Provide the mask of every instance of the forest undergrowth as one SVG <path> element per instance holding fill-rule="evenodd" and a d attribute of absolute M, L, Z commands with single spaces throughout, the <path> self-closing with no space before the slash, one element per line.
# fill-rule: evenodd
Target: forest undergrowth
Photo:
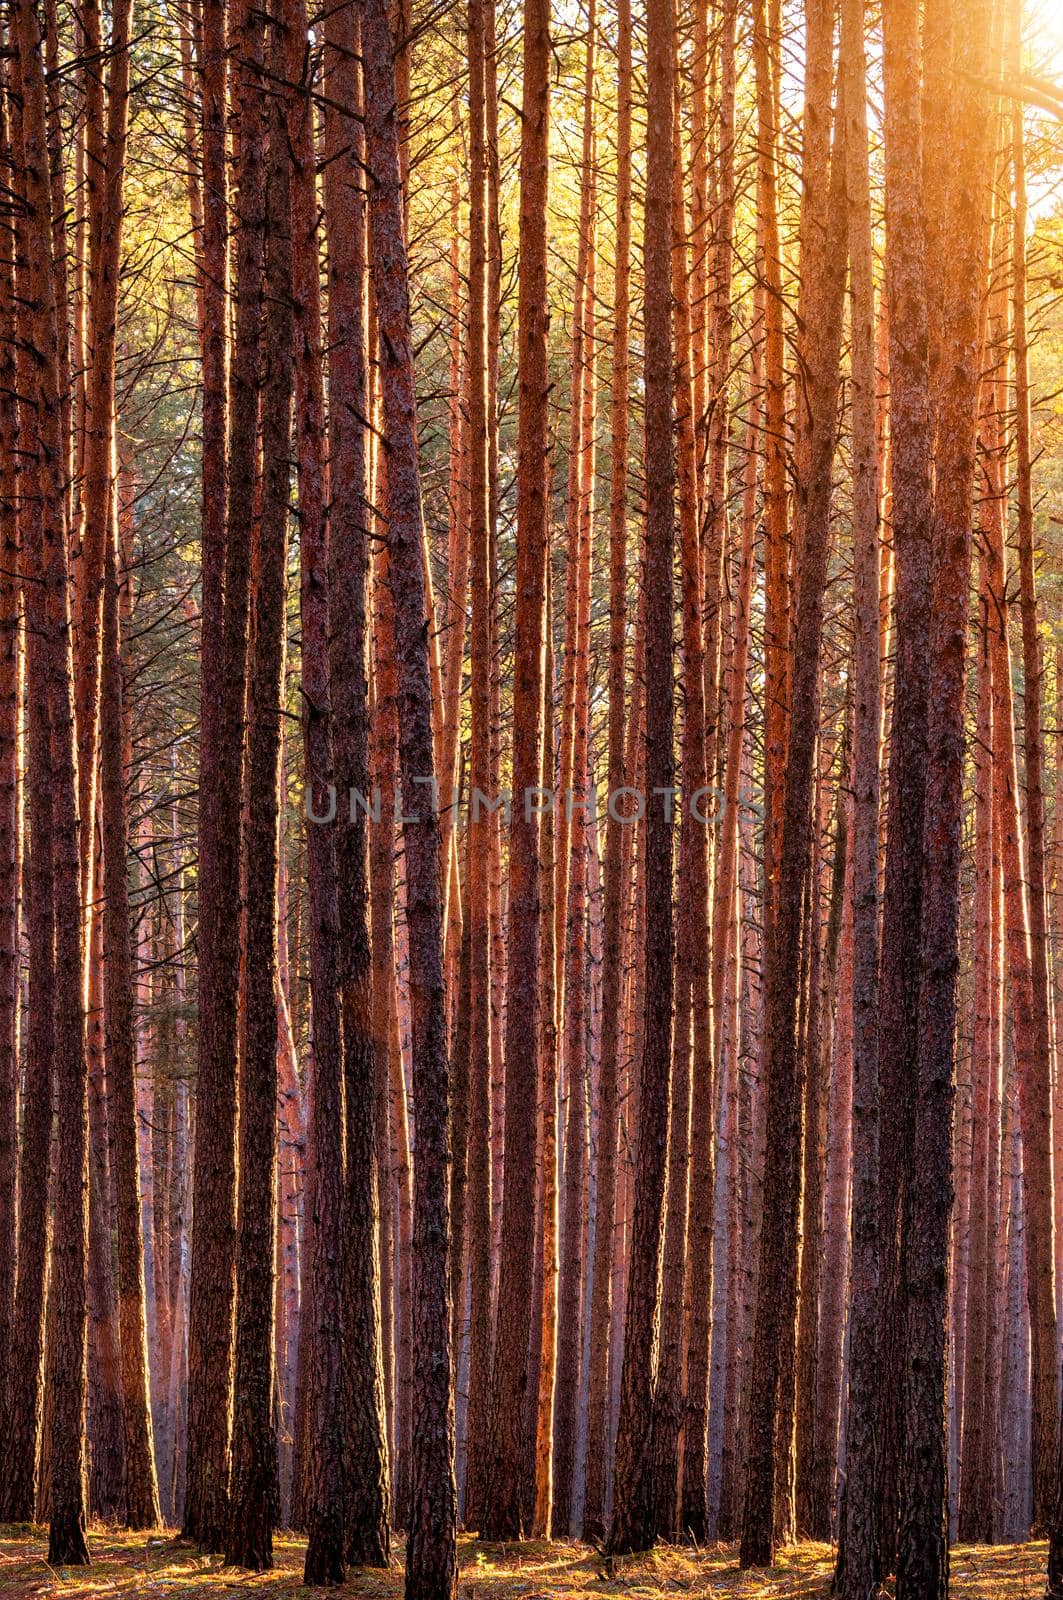
<path fill-rule="evenodd" d="M 564 1600 L 585 1596 L 628 1596 L 635 1600 L 662 1600 L 669 1595 L 724 1596 L 731 1600 L 811 1600 L 830 1595 L 835 1552 L 829 1544 L 804 1542 L 781 1552 L 773 1570 L 738 1571 L 736 1545 L 714 1545 L 700 1551 L 663 1545 L 647 1556 L 607 1564 L 597 1549 L 573 1541 L 524 1543 L 518 1547 L 485 1544 L 470 1536 L 459 1543 L 459 1594 L 477 1600 Z M 207 1557 L 176 1536 L 93 1527 L 91 1568 L 54 1570 L 47 1563 L 47 1529 L 22 1525 L 0 1527 L 0 1600 L 24 1600 L 30 1596 L 67 1595 L 82 1600 L 121 1596 L 157 1600 L 219 1600 L 223 1596 L 249 1592 L 276 1600 L 338 1593 L 302 1584 L 306 1540 L 290 1534 L 274 1537 L 275 1569 L 255 1575 L 225 1566 L 220 1557 Z M 952 1554 L 950 1594 L 956 1600 L 1032 1600 L 1043 1593 L 1046 1546 L 1043 1541 L 1012 1545 L 954 1547 Z M 400 1541 L 387 1572 L 352 1568 L 339 1593 L 389 1600 L 402 1594 L 404 1552 Z"/>

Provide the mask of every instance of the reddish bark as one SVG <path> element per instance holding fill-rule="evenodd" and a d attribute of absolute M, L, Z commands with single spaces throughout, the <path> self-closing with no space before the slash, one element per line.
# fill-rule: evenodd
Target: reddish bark
<path fill-rule="evenodd" d="M 417 779 L 435 781 L 423 558 L 423 527 L 417 447 L 407 258 L 403 230 L 395 65 L 384 0 L 366 0 L 362 37 L 373 276 L 380 335 L 381 395 L 387 455 L 387 530 L 399 678 L 400 760 L 404 815 L 420 819 L 404 824 L 411 1003 L 411 1046 L 417 1140 L 413 1227 L 413 1403 L 411 1449 L 411 1505 L 406 1584 L 407 1600 L 447 1600 L 455 1588 L 455 1500 L 450 1332 L 449 1121 L 450 1070 L 447 1058 L 438 815 Z"/>
<path fill-rule="evenodd" d="M 625 827 L 614 807 L 608 810 L 605 844 L 602 1027 L 598 1093 L 597 1209 L 590 1332 L 583 1537 L 600 1539 L 605 1533 L 606 1425 L 615 1230 L 623 922 L 628 890 L 624 876 Z M 615 198 L 616 222 L 610 430 L 610 483 L 608 793 L 614 796 L 624 784 L 626 617 L 627 501 L 629 428 L 628 417 L 631 214 L 631 13 L 629 0 L 620 0 L 617 23 L 617 176 Z"/>
<path fill-rule="evenodd" d="M 128 875 L 128 825 L 123 730 L 123 688 L 120 636 L 117 534 L 112 503 L 105 561 L 101 676 L 100 805 L 103 864 L 106 1063 L 111 1156 L 116 1202 L 119 1325 L 121 1340 L 126 1505 L 124 1518 L 131 1528 L 153 1528 L 161 1522 L 150 1405 L 145 1282 L 134 1036 L 133 958 Z"/>
<path fill-rule="evenodd" d="M 764 1049 L 768 1160 L 765 1168 L 743 1522 L 740 1558 L 743 1567 L 771 1564 L 776 1538 L 774 1493 L 776 1452 L 792 1450 L 792 1440 L 779 1434 L 782 1419 L 780 1372 L 796 1328 L 803 1062 L 797 1046 L 798 966 L 793 953 L 799 949 L 804 882 L 809 869 L 814 762 L 819 710 L 819 661 L 830 525 L 831 482 L 835 437 L 845 253 L 844 142 L 839 125 L 831 164 L 821 268 L 808 307 L 802 403 L 808 408 L 809 430 L 805 471 L 798 483 L 798 522 L 801 557 L 798 567 L 790 719 L 784 778 L 778 894 L 767 932 Z"/>
<path fill-rule="evenodd" d="M 469 929 L 469 1128 L 467 1217 L 470 1290 L 469 1395 L 467 1412 L 465 1525 L 480 1527 L 490 1486 L 499 1479 L 488 1471 L 492 1333 L 492 1171 L 496 1164 L 491 1125 L 491 1078 L 489 885 L 491 812 L 490 711 L 491 639 L 489 576 L 489 507 L 488 503 L 486 133 L 484 0 L 470 0 L 468 11 L 470 193 L 468 337 L 466 367 L 469 534 L 469 583 L 472 601 L 470 652 L 471 681 L 469 766 L 470 806 L 467 834 L 467 917 Z"/>
<path fill-rule="evenodd" d="M 948 377 L 941 391 L 937 422 L 936 483 L 933 538 L 933 597 L 929 655 L 931 684 L 923 845 L 917 1093 L 911 1211 L 905 1242 L 905 1269 L 909 1286 L 904 1399 L 905 1446 L 897 1572 L 899 1600 L 948 1593 L 947 1505 L 945 1447 L 945 1315 L 951 1180 L 952 1100 L 963 779 L 963 711 L 973 486 L 973 455 L 978 374 L 979 311 L 984 291 L 983 228 L 987 114 L 986 93 L 978 87 L 989 17 L 979 0 L 956 10 L 955 53 L 947 79 L 927 77 L 927 97 L 949 107 L 951 144 L 955 161 L 943 223 L 949 267 L 945 295 L 947 340 L 940 354 Z M 900 446 L 895 422 L 895 459 Z"/>
<path fill-rule="evenodd" d="M 19 755 L 22 690 L 22 653 L 19 615 L 18 442 L 18 366 L 15 342 L 14 232 L 7 229 L 0 244 L 0 852 L 0 1389 L 7 1393 L 15 1382 L 11 1361 L 17 1265 L 18 1088 L 19 1069 L 18 1025 L 22 844 Z M 5 98 L 0 105 L 0 160 L 9 165 L 11 156 L 8 128 L 9 109 Z"/>
<path fill-rule="evenodd" d="M 242 5 L 231 25 L 239 42 L 234 98 L 238 121 L 236 291 L 233 352 L 228 378 L 228 474 L 205 479 L 205 494 L 220 495 L 226 484 L 224 525 L 219 525 L 217 504 L 205 505 L 199 820 L 199 1030 L 189 1320 L 186 1533 L 206 1550 L 222 1550 L 227 1536 L 236 1262 L 236 1136 L 240 930 L 239 911 L 244 739 L 264 260 L 264 173 L 263 13 Z M 204 94 L 204 282 L 221 266 L 224 285 L 224 216 L 215 215 L 216 196 L 206 168 L 217 159 L 216 139 L 223 136 L 221 82 L 208 82 Z M 210 383 L 224 372 L 224 307 L 209 301 Z M 204 5 L 204 64 L 208 75 L 224 65 L 214 57 L 223 21 Z M 212 413 L 222 397 L 212 395 L 210 429 L 225 425 Z M 211 456 L 220 443 L 211 437 Z"/>
<path fill-rule="evenodd" d="M 372 980 L 368 917 L 368 863 L 365 807 L 357 804 L 352 818 L 349 794 L 366 795 L 369 789 L 369 724 L 367 666 L 368 487 L 365 419 L 368 399 L 365 320 L 366 238 L 361 163 L 365 143 L 357 117 L 362 99 L 354 61 L 357 33 L 353 8 L 344 6 L 329 19 L 326 66 L 331 106 L 326 118 L 326 205 L 329 243 L 330 482 L 343 487 L 330 506 L 331 673 L 336 771 L 339 791 L 348 800 L 340 815 L 336 844 L 347 1112 L 345 1387 L 347 1449 L 348 1559 L 356 1565 L 387 1565 L 389 1553 L 389 1480 L 381 1341 L 380 1220 L 380 1152 L 387 1130 L 388 1078 L 377 1075 L 372 1026 Z M 382 1128 L 376 1128 L 378 1099 L 382 1102 Z"/>
<path fill-rule="evenodd" d="M 499 1262 L 497 1352 L 492 1378 L 492 1473 L 507 1499 L 485 1523 L 485 1532 L 518 1536 L 522 1527 L 519 1481 L 523 1434 L 523 1397 L 529 1381 L 527 1363 L 533 1305 L 534 1210 L 527 1201 L 535 1182 L 536 1143 L 535 1114 L 539 1078 L 540 822 L 538 810 L 523 801 L 541 783 L 543 677 L 542 652 L 548 524 L 549 373 L 547 359 L 547 201 L 549 182 L 550 78 L 551 62 L 550 7 L 546 0 L 525 0 L 523 19 L 524 56 L 520 174 L 520 272 L 518 288 L 519 408 L 515 665 L 513 679 L 512 809 L 510 835 L 508 990 L 505 1025 L 506 1161 Z"/>
<path fill-rule="evenodd" d="M 882 1571 L 893 1570 L 896 1554 L 902 1409 L 885 1397 L 900 1391 L 907 1291 L 903 1276 L 900 1239 L 906 1222 L 913 1136 L 919 975 L 918 948 L 922 887 L 919 865 L 922 847 L 927 744 L 931 489 L 927 286 L 921 181 L 923 157 L 917 8 L 902 1 L 885 12 L 883 64 L 886 239 L 885 282 L 889 339 L 892 524 L 894 553 L 896 654 L 888 779 L 888 813 L 882 913 L 879 1030 L 882 1120 L 880 1130 L 880 1354 L 881 1365 L 878 1472 Z"/>
<path fill-rule="evenodd" d="M 615 1458 L 614 1503 L 607 1548 L 616 1555 L 650 1548 L 654 1537 L 651 1416 L 658 1350 L 664 1194 L 668 1157 L 672 1048 L 673 949 L 672 908 L 672 825 L 663 799 L 673 780 L 673 560 L 675 471 L 672 438 L 674 388 L 671 289 L 674 45 L 672 0 L 651 0 L 647 16 L 648 143 L 645 218 L 645 456 L 655 466 L 647 481 L 643 579 L 646 611 L 645 716 L 643 739 L 646 789 L 655 798 L 644 825 L 646 873 L 645 993 L 653 997 L 645 1010 L 638 1093 L 638 1140 L 623 1359 Z"/>
<path fill-rule="evenodd" d="M 879 1080 L 878 1025 L 881 658 L 874 301 L 871 203 L 869 181 L 863 0 L 843 0 L 841 74 L 846 123 L 847 191 L 852 333 L 854 506 L 853 515 L 854 565 L 853 834 L 853 1175 L 846 1473 L 838 1569 L 839 1593 L 846 1600 L 866 1600 L 877 1582 L 877 1550 L 875 1426 L 880 1378 L 878 1336 L 879 1296 Z"/>
<path fill-rule="evenodd" d="M 274 1302 L 278 1073 L 278 932 L 277 899 L 285 608 L 292 384 L 291 237 L 290 162 L 282 102 L 271 105 L 266 193 L 266 280 L 269 298 L 264 341 L 261 474 L 254 609 L 254 641 L 249 683 L 248 784 L 245 941 L 246 989 L 241 1090 L 234 1402 L 227 1563 L 259 1571 L 271 1569 L 276 1471 Z M 278 30 L 271 40 L 271 62 L 283 67 Z"/>

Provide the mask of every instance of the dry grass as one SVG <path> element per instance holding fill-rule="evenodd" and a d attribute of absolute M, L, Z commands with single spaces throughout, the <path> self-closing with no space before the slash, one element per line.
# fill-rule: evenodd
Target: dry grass
<path fill-rule="evenodd" d="M 473 1600 L 579 1600 L 583 1597 L 622 1595 L 634 1600 L 659 1600 L 686 1594 L 713 1600 L 815 1600 L 828 1595 L 833 1554 L 827 1545 L 803 1544 L 785 1552 L 772 1572 L 738 1573 L 733 1546 L 699 1552 L 662 1548 L 645 1558 L 623 1562 L 607 1573 L 600 1556 L 585 1546 L 569 1543 L 486 1546 L 463 1538 L 460 1553 L 460 1595 Z M 267 1600 L 304 1600 L 330 1591 L 305 1589 L 301 1583 L 304 1543 L 294 1538 L 275 1539 L 275 1569 L 257 1576 L 223 1567 L 217 1558 L 205 1558 L 167 1534 L 151 1537 L 98 1527 L 91 1533 L 92 1568 L 54 1570 L 47 1565 L 45 1531 L 35 1527 L 0 1527 L 0 1600 L 27 1600 L 33 1596 L 69 1596 L 73 1600 L 168 1600 L 219 1600 L 244 1593 Z M 1044 1544 L 987 1548 L 964 1547 L 954 1552 L 952 1593 L 956 1600 L 1037 1600 L 1043 1591 L 1046 1550 Z M 353 1571 L 342 1593 L 372 1600 L 401 1600 L 401 1551 L 390 1572 Z"/>

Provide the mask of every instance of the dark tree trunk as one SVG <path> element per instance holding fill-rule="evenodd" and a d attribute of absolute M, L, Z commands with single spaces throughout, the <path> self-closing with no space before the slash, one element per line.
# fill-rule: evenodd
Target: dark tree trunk
<path fill-rule="evenodd" d="M 482 1526 L 489 1482 L 489 1429 L 492 1335 L 492 1182 L 489 880 L 491 813 L 484 808 L 490 800 L 490 707 L 491 629 L 490 625 L 486 294 L 487 286 L 485 39 L 484 0 L 469 0 L 467 33 L 469 73 L 469 288 L 466 369 L 467 419 L 467 479 L 469 522 L 469 583 L 472 600 L 470 652 L 471 683 L 469 769 L 470 797 L 466 913 L 469 930 L 469 1121 L 467 1219 L 470 1292 L 469 1368 L 466 1449 L 465 1525 Z"/>
<path fill-rule="evenodd" d="M 104 931 L 102 915 L 91 922 L 88 989 L 87 1046 L 89 1068 L 89 1168 L 88 1357 L 87 1436 L 91 1457 L 89 1480 L 89 1511 L 104 1520 L 121 1521 L 125 1511 L 125 1476 L 122 1380 L 118 1306 L 112 1243 L 114 1204 L 109 1146 L 104 1039 Z M 102 901 L 102 851 L 94 849 L 93 896 Z"/>
<path fill-rule="evenodd" d="M 853 874 L 853 1137 L 852 1258 L 845 1486 L 836 1590 L 841 1600 L 870 1600 L 877 1582 L 876 1421 L 879 1382 L 879 1241 L 878 878 L 881 690 L 877 448 L 876 444 L 874 299 L 866 101 L 864 0 L 843 0 L 840 71 L 846 121 L 846 154 L 852 337 L 854 524 Z"/>
<path fill-rule="evenodd" d="M 264 267 L 265 119 L 262 80 L 264 16 L 252 5 L 241 5 L 232 23 L 239 65 L 234 92 L 238 127 L 235 343 L 229 372 L 227 500 L 224 539 L 224 599 L 205 592 L 202 648 L 199 837 L 199 1033 L 189 1326 L 186 1533 L 206 1550 L 222 1551 L 227 1537 L 235 1315 L 236 1239 L 236 1151 L 243 747 L 246 712 L 252 539 Z M 205 565 L 213 583 L 223 581 L 216 569 L 214 505 L 204 520 Z M 215 139 L 213 84 L 204 93 L 204 158 Z M 218 241 L 206 249 L 207 236 L 224 225 L 210 207 L 205 217 L 205 279 L 209 277 Z M 204 14 L 204 45 L 208 74 L 214 66 L 213 19 L 209 0 Z M 223 491 L 211 481 L 212 496 Z"/>
<path fill-rule="evenodd" d="M 499 1493 L 484 1524 L 485 1534 L 517 1538 L 523 1527 L 520 1490 L 525 1392 L 529 1383 L 528 1356 L 533 1308 L 534 1206 L 528 1203 L 536 1180 L 536 1109 L 539 1074 L 539 984 L 541 889 L 538 809 L 523 802 L 541 781 L 544 610 L 548 532 L 549 389 L 546 304 L 551 52 L 550 7 L 546 0 L 525 0 L 523 19 L 524 60 L 520 170 L 519 395 L 517 546 L 512 785 L 514 796 L 510 832 L 509 920 L 505 1058 L 505 1163 L 494 1367 L 492 1377 L 492 1471 Z"/>
<path fill-rule="evenodd" d="M 888 809 L 881 938 L 879 1033 L 882 1114 L 880 1129 L 880 1265 L 878 1446 L 875 1500 L 879 1508 L 880 1571 L 892 1572 L 896 1557 L 903 1408 L 895 1403 L 902 1383 L 907 1290 L 900 1242 L 906 1225 L 913 1132 L 920 971 L 918 953 L 922 884 L 920 871 L 927 757 L 927 709 L 930 611 L 930 551 L 931 493 L 928 319 L 921 175 L 923 152 L 920 96 L 919 7 L 902 0 L 885 10 L 883 59 L 886 238 L 885 271 L 889 349 L 896 651 L 888 783 Z"/>
<path fill-rule="evenodd" d="M 61 429 L 62 401 L 48 175 L 44 70 L 37 17 L 28 0 L 16 9 L 17 50 L 22 92 L 24 205 L 31 315 L 26 331 L 35 353 L 36 461 L 39 513 L 27 527 L 26 569 L 44 590 L 42 668 L 44 678 L 34 689 L 47 698 L 51 728 L 51 790 L 55 928 L 54 1040 L 57 1131 L 63 1159 L 57 1165 L 52 1273 L 55 1310 L 50 1368 L 53 1380 L 49 1562 L 54 1566 L 87 1564 L 83 1471 L 84 1461 L 87 1335 L 88 1139 L 80 859 L 70 652 L 65 469 Z"/>
<path fill-rule="evenodd" d="M 947 108 L 952 167 L 941 224 L 947 262 L 944 345 L 938 354 L 943 374 L 937 419 L 936 486 L 933 533 L 933 589 L 929 663 L 930 684 L 920 959 L 917 1092 L 910 1220 L 904 1241 L 908 1304 L 904 1394 L 904 1448 L 897 1571 L 898 1600 L 934 1600 L 947 1594 L 949 1579 L 946 1421 L 946 1316 L 952 1177 L 952 1117 L 964 761 L 964 700 L 979 349 L 979 316 L 984 288 L 984 228 L 988 97 L 978 77 L 985 68 L 989 18 L 983 0 L 969 0 L 955 10 L 954 58 L 937 77 L 928 70 L 925 91 L 930 102 Z"/>
<path fill-rule="evenodd" d="M 764 1041 L 767 1151 L 760 1244 L 740 1562 L 743 1567 L 770 1565 L 775 1547 L 776 1452 L 792 1450 L 792 1439 L 780 1437 L 781 1350 L 794 1339 L 797 1308 L 797 1250 L 801 1178 L 803 1062 L 798 1045 L 798 989 L 803 890 L 809 872 L 814 765 L 819 716 L 819 663 L 830 527 L 831 483 L 835 439 L 842 309 L 845 275 L 844 143 L 839 122 L 830 169 L 830 188 L 815 278 L 809 290 L 802 403 L 808 417 L 808 435 L 797 495 L 798 541 L 802 557 L 796 567 L 797 591 L 789 734 L 784 775 L 778 898 L 767 930 Z"/>
<path fill-rule="evenodd" d="M 613 1515 L 606 1548 L 615 1555 L 649 1549 L 654 1538 L 652 1405 L 658 1353 L 665 1181 L 668 1163 L 673 1008 L 672 821 L 661 792 L 670 788 L 673 776 L 673 574 L 675 468 L 672 435 L 674 389 L 671 288 L 674 55 L 674 15 L 671 0 L 650 0 L 647 16 L 648 141 L 645 220 L 645 455 L 655 466 L 647 481 L 644 569 L 646 636 L 652 643 L 645 656 L 644 788 L 653 798 L 644 827 L 646 863 L 645 1011 L 638 1094 L 638 1135 L 628 1289 L 615 1463 Z"/>
<path fill-rule="evenodd" d="M 583 1519 L 584 1539 L 601 1539 L 605 1532 L 605 1489 L 608 1454 L 606 1432 L 615 1229 L 621 1009 L 623 919 L 627 901 L 624 824 L 610 807 L 606 824 L 602 996 L 602 1035 L 599 1067 L 597 1193 L 589 1355 L 587 1434 Z M 608 791 L 613 795 L 624 785 L 626 619 L 628 398 L 630 308 L 631 186 L 631 0 L 619 0 L 617 23 L 617 131 L 616 230 L 610 431 L 610 521 Z"/>
<path fill-rule="evenodd" d="M 271 1569 L 277 1474 L 275 1381 L 274 1294 L 278 1080 L 277 1055 L 279 790 L 281 769 L 281 708 L 284 696 L 285 606 L 293 373 L 290 164 L 283 105 L 275 99 L 270 109 L 265 224 L 267 310 L 265 315 L 262 387 L 262 467 L 254 608 L 254 643 L 249 686 L 245 963 L 246 998 L 241 1079 L 234 1402 L 227 1563 L 259 1571 Z M 271 58 L 276 70 L 284 71 L 280 29 L 271 39 Z"/>
<path fill-rule="evenodd" d="M 344 1385 L 347 1439 L 348 1558 L 353 1565 L 387 1566 L 390 1551 L 389 1470 L 382 1361 L 379 1219 L 379 1184 L 391 1182 L 389 1161 L 379 1164 L 372 1137 L 375 1099 L 381 1096 L 386 1123 L 387 1077 L 378 1082 L 373 1037 L 366 810 L 358 804 L 352 817 L 348 792 L 366 795 L 369 787 L 369 722 L 367 665 L 367 585 L 369 549 L 367 460 L 366 275 L 366 236 L 360 84 L 355 65 L 358 34 L 355 8 L 349 5 L 332 12 L 328 22 L 326 68 L 330 105 L 326 118 L 325 197 L 329 247 L 330 469 L 336 489 L 330 509 L 331 664 L 335 763 L 340 804 L 336 842 L 347 1115 L 347 1227 Z"/>
<path fill-rule="evenodd" d="M 9 1522 L 34 1520 L 37 1459 L 41 1435 L 45 1300 L 50 1233 L 48 1209 L 53 1097 L 54 987 L 52 762 L 49 707 L 45 688 L 44 641 L 44 596 L 38 579 L 33 534 L 41 489 L 30 405 L 19 406 L 19 534 L 23 605 L 26 613 L 28 786 L 29 835 L 26 876 L 29 971 L 23 1123 L 18 1173 L 17 1271 L 11 1341 L 10 1382 L 1 1399 L 3 1427 L 0 1431 L 0 1517 Z M 29 322 L 33 296 L 30 239 L 25 215 L 16 216 L 17 285 L 20 333 Z M 27 326 L 17 348 L 18 392 L 31 396 L 35 379 L 33 328 Z M 12 121 L 12 143 L 17 187 L 24 185 L 26 130 L 24 121 Z M 18 85 L 20 67 L 16 56 L 11 75 Z"/>
<path fill-rule="evenodd" d="M 453 1458 L 453 1390 L 450 1337 L 449 1076 L 446 1041 L 439 819 L 431 800 L 434 774 L 421 495 L 418 461 L 408 273 L 403 224 L 395 66 L 384 0 L 366 0 L 362 38 L 372 250 L 372 275 L 380 334 L 381 390 L 387 453 L 387 531 L 399 682 L 399 741 L 404 815 L 420 819 L 404 825 L 416 1149 L 413 1230 L 413 1406 L 411 1448 L 411 1502 L 406 1581 L 407 1600 L 450 1600 L 456 1580 L 456 1500 Z"/>
<path fill-rule="evenodd" d="M 335 795 L 329 648 L 331 630 L 324 469 L 324 405 L 321 354 L 320 282 L 311 85 L 307 16 L 304 0 L 289 0 L 284 9 L 289 141 L 293 157 L 292 192 L 293 284 L 296 306 L 295 429 L 299 492 L 302 654 L 302 714 L 307 806 L 307 867 L 310 983 L 314 1048 L 314 1084 L 312 1114 L 314 1165 L 313 1324 L 311 1333 L 308 1534 L 304 1579 L 307 1583 L 339 1583 L 345 1579 L 347 1525 L 344 1480 L 344 1415 L 342 1333 L 344 1294 L 343 1238 L 346 1120 L 340 980 L 335 830 L 329 814 Z M 367 1137 L 372 1138 L 371 1109 Z"/>
<path fill-rule="evenodd" d="M 133 967 L 127 854 L 128 834 L 123 743 L 123 688 L 120 643 L 117 531 L 113 524 L 105 556 L 101 683 L 100 798 L 104 891 L 104 965 L 106 1064 L 111 1161 L 116 1203 L 119 1326 L 122 1364 L 122 1401 L 127 1525 L 134 1529 L 153 1528 L 161 1521 L 150 1408 L 140 1171 L 135 1077 Z"/>
<path fill-rule="evenodd" d="M 18 1040 L 22 825 L 19 776 L 19 747 L 22 680 L 18 572 L 18 366 L 15 341 L 14 232 L 6 228 L 0 247 L 0 852 L 0 1393 L 9 1394 L 16 1376 L 11 1362 L 17 1262 L 18 1085 L 19 1063 Z M 9 166 L 11 155 L 8 127 L 9 107 L 6 97 L 0 105 L 0 161 Z M 4 1419 L 4 1403 L 0 1400 L 0 1425 Z"/>

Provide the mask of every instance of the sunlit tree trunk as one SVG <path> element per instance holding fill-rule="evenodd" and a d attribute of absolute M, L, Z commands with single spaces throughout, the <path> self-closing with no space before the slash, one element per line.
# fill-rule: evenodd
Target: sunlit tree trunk
<path fill-rule="evenodd" d="M 909 1292 L 904 1397 L 905 1440 L 897 1571 L 899 1600 L 944 1596 L 949 1588 L 945 1440 L 945 1316 L 951 1182 L 952 1098 L 963 789 L 963 720 L 979 339 L 979 312 L 985 285 L 983 219 L 986 170 L 987 96 L 976 80 L 986 61 L 987 7 L 973 0 L 957 10 L 949 83 L 928 75 L 927 93 L 949 107 L 954 165 L 943 224 L 947 260 L 945 373 L 938 413 L 933 548 L 933 604 L 929 647 L 930 681 L 926 807 L 924 821 L 917 1090 L 910 1224 L 903 1243 Z M 899 449 L 895 416 L 895 460 Z"/>
<path fill-rule="evenodd" d="M 844 134 L 839 122 L 829 172 L 830 190 L 818 222 L 825 232 L 809 259 L 815 262 L 816 276 L 807 307 L 801 403 L 807 410 L 807 432 L 797 498 L 799 547 L 789 732 L 784 777 L 778 896 L 767 931 L 764 1047 L 767 1146 L 749 1413 L 745 1492 L 740 1559 L 743 1566 L 769 1565 L 774 1555 L 776 1454 L 793 1452 L 790 1428 L 781 1404 L 781 1370 L 796 1333 L 799 1204 L 800 1196 L 802 1061 L 797 1039 L 798 964 L 803 888 L 809 870 L 814 761 L 819 715 L 819 661 L 830 528 L 831 480 L 834 454 L 845 255 Z"/>
<path fill-rule="evenodd" d="M 621 1031 L 622 939 L 627 890 L 624 874 L 625 826 L 614 806 L 607 813 L 604 872 L 604 926 L 602 1034 L 598 1097 L 597 1207 L 589 1353 L 587 1443 L 583 1517 L 583 1538 L 601 1538 L 605 1532 L 606 1428 L 616 1206 L 618 1105 Z M 610 514 L 608 794 L 614 797 L 624 784 L 627 539 L 629 324 L 631 221 L 631 14 L 629 0 L 620 0 L 617 22 L 617 175 L 615 197 L 616 221 L 610 429 Z"/>
<path fill-rule="evenodd" d="M 645 1009 L 638 1089 L 638 1135 L 623 1358 L 615 1455 L 613 1515 L 606 1548 L 617 1555 L 651 1548 L 654 1537 L 652 1406 L 658 1354 L 662 1258 L 662 1220 L 668 1157 L 673 1005 L 672 824 L 662 797 L 673 778 L 673 573 L 675 469 L 672 436 L 674 389 L 671 289 L 674 51 L 672 0 L 651 0 L 647 15 L 647 162 L 644 251 L 645 269 L 645 456 L 655 467 L 647 478 L 643 577 L 646 599 L 645 717 L 643 736 L 646 790 L 654 799 L 644 822 L 646 873 L 645 993 L 653 997 Z"/>
<path fill-rule="evenodd" d="M 495 1151 L 491 1131 L 491 1078 L 489 877 L 491 848 L 490 703 L 491 648 L 489 557 L 487 366 L 487 200 L 484 0 L 468 0 L 469 121 L 469 296 L 466 377 L 468 443 L 469 581 L 472 603 L 470 650 L 471 675 L 467 903 L 469 930 L 469 1130 L 467 1215 L 470 1288 L 469 1384 L 465 1524 L 480 1527 L 488 1488 L 489 1418 L 492 1344 L 492 1170 Z"/>

